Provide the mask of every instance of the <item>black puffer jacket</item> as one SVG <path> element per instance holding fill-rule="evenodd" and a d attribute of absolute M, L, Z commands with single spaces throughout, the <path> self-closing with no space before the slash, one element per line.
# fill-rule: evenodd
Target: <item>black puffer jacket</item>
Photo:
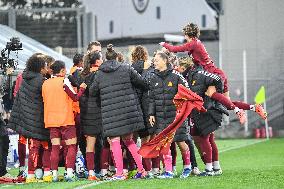
<path fill-rule="evenodd" d="M 158 134 L 170 124 L 173 122 L 176 115 L 176 108 L 173 102 L 174 97 L 178 91 L 178 84 L 182 84 L 187 87 L 188 87 L 187 81 L 183 77 L 180 73 L 174 70 L 169 66 L 167 70 L 162 72 L 155 70 L 155 73 L 151 79 L 150 86 L 150 94 L 149 115 L 155 116 L 156 121 L 155 125 L 156 129 L 155 133 Z M 189 135 L 188 130 L 188 125 L 186 120 L 181 127 L 177 131 L 175 135 L 174 141 L 179 142 L 177 141 L 182 141 L 187 140 Z"/>
<path fill-rule="evenodd" d="M 5 122 L 2 118 L 1 116 L 0 121 L 0 137 L 8 135 L 7 134 L 6 127 L 6 123 Z"/>
<path fill-rule="evenodd" d="M 90 87 L 93 82 L 96 74 L 96 72 L 92 72 L 86 76 L 84 80 L 85 84 L 86 83 L 87 87 L 84 93 L 80 98 L 79 104 L 80 106 L 80 118 L 82 131 L 84 135 L 92 136 L 96 136 L 102 132 L 102 122 L 101 115 L 100 100 L 99 96 L 93 96 L 89 97 L 89 85 Z"/>
<path fill-rule="evenodd" d="M 209 86 L 215 86 L 218 93 L 223 91 L 223 84 L 219 76 L 205 71 L 203 69 L 201 66 L 196 66 L 191 69 L 187 69 L 186 77 L 188 80 L 189 85 L 192 91 L 203 97 L 204 102 L 204 106 L 208 111 L 204 113 L 200 113 L 195 110 L 191 113 L 191 117 L 198 131 L 197 131 L 199 135 L 203 136 L 213 132 L 221 126 L 222 118 L 222 113 L 229 114 L 226 108 L 220 103 L 213 100 L 209 97 L 205 95 L 205 93 Z"/>
<path fill-rule="evenodd" d="M 136 90 L 143 113 L 143 117 L 144 121 L 145 129 L 142 129 L 140 133 L 140 137 L 144 137 L 150 134 L 153 134 L 154 130 L 150 125 L 149 120 L 148 110 L 149 104 L 149 91 L 147 90 L 141 90 L 140 88 L 136 88 Z M 134 63 L 133 62 L 132 66 L 141 76 L 143 72 L 144 72 L 145 78 L 148 84 L 149 86 L 150 84 L 150 80 L 154 73 L 154 69 L 152 66 L 148 68 L 148 69 L 144 71 L 144 65 L 144 61 L 138 61 Z"/>
<path fill-rule="evenodd" d="M 132 133 L 141 129 L 144 128 L 144 125 L 142 112 L 136 92 L 134 86 L 143 88 L 147 89 L 147 84 L 145 80 L 129 65 L 125 64 L 120 64 L 116 61 L 112 60 L 111 61 L 107 61 L 102 64 L 97 72 L 93 83 L 89 90 L 90 96 L 94 96 L 99 95 L 101 99 L 101 107 L 102 117 L 103 133 L 105 137 L 111 137 L 120 136 Z"/>
<path fill-rule="evenodd" d="M 23 71 L 23 81 L 15 99 L 8 127 L 14 130 L 25 137 L 30 138 L 35 138 L 41 140 L 45 140 L 45 141 L 49 140 L 49 130 L 44 127 L 43 101 L 42 96 L 42 85 L 44 81 L 44 77 L 40 73 L 36 73 L 28 71 Z"/>

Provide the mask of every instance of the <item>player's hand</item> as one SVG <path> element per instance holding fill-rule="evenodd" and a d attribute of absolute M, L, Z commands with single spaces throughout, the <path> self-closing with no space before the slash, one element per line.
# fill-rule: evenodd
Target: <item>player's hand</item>
<path fill-rule="evenodd" d="M 88 86 L 84 83 L 83 82 L 80 86 L 80 88 L 82 88 L 86 89 L 87 87 Z"/>
<path fill-rule="evenodd" d="M 167 48 L 163 47 L 162 47 L 161 51 L 167 54 L 167 53 L 171 53 L 170 52 Z"/>
<path fill-rule="evenodd" d="M 150 66 L 150 62 L 146 61 L 145 60 L 143 69 L 148 69 Z"/>
<path fill-rule="evenodd" d="M 160 46 L 164 46 L 165 42 L 160 42 L 159 44 Z"/>
<path fill-rule="evenodd" d="M 11 75 L 14 71 L 14 69 L 12 68 L 8 68 L 6 71 L 7 76 L 8 75 Z"/>
<path fill-rule="evenodd" d="M 155 123 L 155 117 L 154 116 L 150 116 L 149 121 L 151 126 L 153 127 Z"/>

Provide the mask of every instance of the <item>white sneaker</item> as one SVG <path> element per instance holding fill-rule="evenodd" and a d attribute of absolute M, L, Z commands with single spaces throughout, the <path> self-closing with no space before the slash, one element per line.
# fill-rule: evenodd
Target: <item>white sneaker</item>
<path fill-rule="evenodd" d="M 171 172 L 169 171 L 167 171 L 161 174 L 161 175 L 156 178 L 160 179 L 170 179 L 174 177 L 174 174 Z"/>
<path fill-rule="evenodd" d="M 197 168 L 199 167 L 194 167 L 191 173 L 193 175 L 199 175 L 201 173 L 199 169 Z"/>
<path fill-rule="evenodd" d="M 219 176 L 223 174 L 222 169 L 213 169 L 214 173 L 215 176 Z"/>

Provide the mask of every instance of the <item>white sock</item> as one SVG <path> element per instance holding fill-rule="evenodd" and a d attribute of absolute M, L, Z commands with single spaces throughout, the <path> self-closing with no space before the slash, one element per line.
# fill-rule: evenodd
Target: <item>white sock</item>
<path fill-rule="evenodd" d="M 218 170 L 221 169 L 219 161 L 214 161 L 213 164 L 213 168 Z"/>
<path fill-rule="evenodd" d="M 191 169 L 191 164 L 187 165 L 183 165 L 184 169 L 188 169 L 187 168 Z"/>
<path fill-rule="evenodd" d="M 52 174 L 51 171 L 44 171 L 44 176 L 48 176 Z"/>
<path fill-rule="evenodd" d="M 89 174 L 90 176 L 94 176 L 95 174 L 94 170 L 89 170 Z"/>
<path fill-rule="evenodd" d="M 237 107 L 235 107 L 234 112 L 237 113 L 241 110 Z"/>
<path fill-rule="evenodd" d="M 153 172 L 152 170 L 153 174 L 156 174 L 160 172 L 159 168 L 153 168 Z"/>
<path fill-rule="evenodd" d="M 35 174 L 28 174 L 27 177 L 27 179 L 30 179 L 35 178 Z"/>
<path fill-rule="evenodd" d="M 58 177 L 58 171 L 56 170 L 52 170 L 52 173 L 53 177 Z"/>
<path fill-rule="evenodd" d="M 69 175 L 73 175 L 74 173 L 73 174 L 73 169 L 71 168 L 67 168 L 67 172 L 66 170 L 68 176 Z"/>
<path fill-rule="evenodd" d="M 250 105 L 250 110 L 255 111 L 255 105 Z"/>
<path fill-rule="evenodd" d="M 128 169 L 123 169 L 123 174 L 127 174 L 128 173 Z"/>
<path fill-rule="evenodd" d="M 212 163 L 206 163 L 206 170 L 211 171 L 212 171 L 213 168 Z"/>
<path fill-rule="evenodd" d="M 101 175 L 104 176 L 107 174 L 107 169 L 101 169 Z"/>

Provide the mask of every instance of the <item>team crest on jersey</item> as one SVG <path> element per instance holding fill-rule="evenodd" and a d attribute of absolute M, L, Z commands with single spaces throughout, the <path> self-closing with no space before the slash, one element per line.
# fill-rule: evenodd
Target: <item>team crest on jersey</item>
<path fill-rule="evenodd" d="M 193 80 L 192 82 L 192 86 L 194 86 L 196 82 L 196 80 Z"/>
<path fill-rule="evenodd" d="M 168 84 L 169 87 L 172 87 L 173 85 L 174 84 L 170 81 Z"/>

